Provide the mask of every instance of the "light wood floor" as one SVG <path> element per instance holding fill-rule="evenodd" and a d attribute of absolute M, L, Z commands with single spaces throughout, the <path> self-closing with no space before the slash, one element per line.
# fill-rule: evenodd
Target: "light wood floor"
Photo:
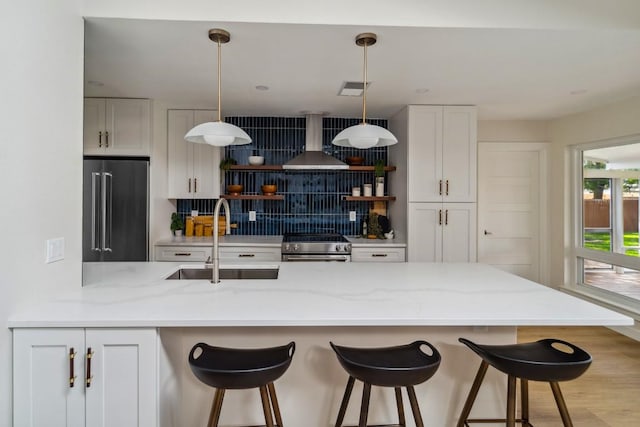
<path fill-rule="evenodd" d="M 585 374 L 573 381 L 561 383 L 561 388 L 575 427 L 628 427 L 640 425 L 640 342 L 634 340 L 603 327 L 522 327 L 517 329 L 519 342 L 532 341 L 543 338 L 557 338 L 571 342 L 589 352 L 594 360 Z M 547 383 L 530 382 L 530 420 L 535 427 L 557 427 L 562 425 L 551 391 Z"/>

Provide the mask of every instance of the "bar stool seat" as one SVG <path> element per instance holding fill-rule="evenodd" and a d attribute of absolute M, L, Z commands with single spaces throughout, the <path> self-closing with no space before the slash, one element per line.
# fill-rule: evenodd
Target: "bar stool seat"
<path fill-rule="evenodd" d="M 468 417 L 487 369 L 489 365 L 508 375 L 508 386 L 507 419 L 490 420 L 496 422 L 505 422 L 508 427 L 514 426 L 516 422 L 520 423 L 524 426 L 530 426 L 528 406 L 528 380 L 535 381 L 549 382 L 564 425 L 565 427 L 573 425 L 564 401 L 558 382 L 576 379 L 586 371 L 592 362 L 591 356 L 585 351 L 571 343 L 557 339 L 543 339 L 535 342 L 505 345 L 481 345 L 464 338 L 459 338 L 460 342 L 466 345 L 481 357 L 482 361 L 458 423 L 458 427 L 463 427 L 475 422 L 489 422 L 489 420 L 469 419 Z M 521 380 L 521 419 L 515 419 L 515 394 L 516 378 Z"/>
<path fill-rule="evenodd" d="M 441 362 L 441 357 L 436 348 L 426 341 L 416 341 L 409 344 L 390 347 L 368 348 L 359 348 L 340 346 L 330 343 L 337 356 L 340 363 L 350 376 L 344 394 L 335 427 L 341 427 L 355 380 L 363 381 L 364 385 L 359 422 L 359 427 L 367 427 L 369 401 L 371 386 L 393 387 L 395 391 L 396 401 L 399 419 L 397 426 L 406 426 L 401 391 L 401 387 L 406 387 L 415 422 L 418 427 L 423 427 L 423 423 L 420 413 L 415 393 L 414 386 L 425 382 L 435 374 Z M 424 353 L 426 349 L 430 354 Z"/>
<path fill-rule="evenodd" d="M 217 347 L 201 343 L 194 345 L 189 354 L 189 364 L 194 375 L 202 382 L 216 389 L 207 427 L 217 427 L 220 415 L 225 389 L 244 389 L 259 388 L 267 427 L 274 427 L 272 415 L 276 418 L 276 425 L 282 427 L 282 420 L 273 383 L 285 373 L 291 363 L 295 349 L 295 343 L 291 342 L 286 345 L 277 347 L 253 349 L 244 349 Z"/>

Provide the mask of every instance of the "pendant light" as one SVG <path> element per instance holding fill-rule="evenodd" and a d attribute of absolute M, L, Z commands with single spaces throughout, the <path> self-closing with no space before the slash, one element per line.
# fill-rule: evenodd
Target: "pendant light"
<path fill-rule="evenodd" d="M 211 29 L 208 34 L 211 41 L 217 43 L 218 51 L 218 121 L 198 124 L 185 135 L 185 140 L 189 142 L 207 144 L 215 146 L 242 145 L 251 143 L 252 141 L 248 134 L 238 127 L 222 121 L 221 108 L 221 45 L 230 41 L 230 33 L 221 29 Z"/>
<path fill-rule="evenodd" d="M 373 33 L 363 33 L 356 36 L 356 45 L 364 47 L 364 53 L 363 82 L 362 123 L 355 125 L 343 130 L 333 139 L 332 144 L 339 146 L 353 147 L 360 149 L 366 149 L 374 147 L 380 147 L 392 145 L 398 143 L 397 139 L 391 132 L 384 128 L 366 123 L 366 102 L 367 80 L 367 47 L 376 43 L 378 37 Z"/>

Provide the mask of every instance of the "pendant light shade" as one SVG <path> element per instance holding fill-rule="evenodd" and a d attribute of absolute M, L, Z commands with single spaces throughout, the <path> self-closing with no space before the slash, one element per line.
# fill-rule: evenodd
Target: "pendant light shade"
<path fill-rule="evenodd" d="M 185 140 L 189 142 L 206 144 L 218 147 L 232 145 L 242 145 L 251 143 L 252 141 L 248 134 L 238 127 L 234 125 L 222 121 L 221 108 L 221 45 L 230 41 L 230 33 L 221 29 L 211 29 L 209 32 L 209 39 L 217 43 L 218 49 L 218 120 L 214 122 L 209 122 L 197 125 L 188 132 L 185 136 Z"/>
<path fill-rule="evenodd" d="M 364 47 L 363 86 L 363 104 L 362 123 L 355 125 L 343 130 L 333 139 L 332 144 L 339 146 L 351 147 L 361 149 L 365 149 L 392 145 L 398 143 L 397 139 L 391 132 L 384 128 L 366 123 L 366 102 L 367 80 L 367 47 L 376 43 L 378 37 L 373 33 L 363 33 L 356 36 L 356 45 Z"/>

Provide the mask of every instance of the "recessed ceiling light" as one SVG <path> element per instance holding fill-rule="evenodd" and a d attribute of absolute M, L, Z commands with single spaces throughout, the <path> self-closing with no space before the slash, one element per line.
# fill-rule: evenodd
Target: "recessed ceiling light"
<path fill-rule="evenodd" d="M 255 89 L 261 91 L 265 91 L 269 90 L 269 87 L 265 85 L 259 85 L 255 86 Z"/>
<path fill-rule="evenodd" d="M 420 94 L 424 94 L 430 91 L 429 90 L 428 88 L 418 88 L 417 90 L 416 88 L 416 93 Z"/>
<path fill-rule="evenodd" d="M 584 94 L 588 92 L 586 89 L 580 89 L 578 90 L 574 90 L 570 91 L 570 94 L 573 95 L 577 95 Z"/>
<path fill-rule="evenodd" d="M 105 84 L 99 81 L 94 80 L 90 80 L 86 83 L 92 86 L 101 87 Z"/>

